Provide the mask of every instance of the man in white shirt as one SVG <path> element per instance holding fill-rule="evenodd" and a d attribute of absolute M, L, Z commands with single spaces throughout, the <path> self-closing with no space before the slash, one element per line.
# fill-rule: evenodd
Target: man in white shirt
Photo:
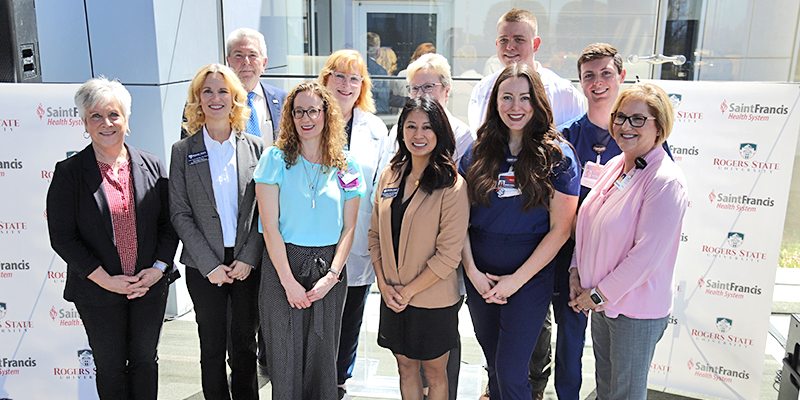
<path fill-rule="evenodd" d="M 262 137 L 265 145 L 270 146 L 278 138 L 279 130 L 280 115 L 284 100 L 287 94 L 286 92 L 273 86 L 261 83 L 259 79 L 264 72 L 267 62 L 267 50 L 264 36 L 258 31 L 247 28 L 240 28 L 230 34 L 226 43 L 227 55 L 226 59 L 229 66 L 236 72 L 248 94 L 248 104 L 251 108 L 253 115 L 247 125 L 247 133 Z"/>
<path fill-rule="evenodd" d="M 530 12 L 519 9 L 512 9 L 504 14 L 498 21 L 496 45 L 498 59 L 505 66 L 515 63 L 521 63 L 534 67 L 539 74 L 544 85 L 554 116 L 554 126 L 558 126 L 577 117 L 581 116 L 584 112 L 584 99 L 580 92 L 567 80 L 560 77 L 552 71 L 542 66 L 539 62 L 535 61 L 535 54 L 541 43 L 541 39 L 538 35 L 538 26 L 535 17 Z M 475 87 L 471 95 L 468 112 L 470 129 L 475 133 L 484 121 L 490 94 L 495 82 L 503 69 L 483 78 Z"/>
<path fill-rule="evenodd" d="M 511 9 L 498 19 L 496 45 L 498 59 L 504 67 L 516 63 L 522 63 L 532 67 L 539 73 L 552 109 L 554 120 L 552 125 L 557 126 L 581 116 L 585 113 L 584 100 L 583 96 L 571 83 L 535 61 L 535 55 L 541 43 L 541 39 L 538 35 L 538 26 L 535 16 L 526 10 L 518 9 Z M 539 340 L 531 358 L 529 378 L 533 388 L 532 395 L 533 399 L 542 399 L 550 372 L 550 359 L 551 317 L 549 313 L 539 336 Z M 476 133 L 485 120 L 490 94 L 495 83 L 503 68 L 490 75 L 485 77 L 474 87 L 469 104 L 468 113 L 470 129 Z"/>

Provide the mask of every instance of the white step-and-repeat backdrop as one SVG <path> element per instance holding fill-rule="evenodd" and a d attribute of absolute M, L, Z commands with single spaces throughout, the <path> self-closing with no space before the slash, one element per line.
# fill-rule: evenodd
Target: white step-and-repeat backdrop
<path fill-rule="evenodd" d="M 682 168 L 689 182 L 690 203 L 684 223 L 675 282 L 675 310 L 670 326 L 659 344 L 650 372 L 650 383 L 728 398 L 749 399 L 758 397 L 773 290 L 800 121 L 798 85 L 784 84 L 689 82 L 658 81 L 676 104 L 677 122 L 669 141 L 676 161 Z M 67 266 L 50 248 L 46 222 L 45 197 L 55 163 L 84 148 L 89 143 L 72 100 L 77 85 L 30 84 L 0 84 L 0 307 L 0 398 L 19 400 L 55 398 L 62 399 L 96 399 L 93 359 L 78 315 L 72 304 L 61 299 Z"/>
<path fill-rule="evenodd" d="M 759 394 L 776 270 L 778 263 L 800 118 L 798 85 L 730 82 L 694 82 L 656 81 L 669 94 L 676 108 L 677 118 L 669 143 L 675 160 L 687 177 L 690 203 L 685 216 L 676 268 L 674 310 L 670 325 L 657 347 L 649 377 L 650 383 L 732 399 L 757 399 Z"/>

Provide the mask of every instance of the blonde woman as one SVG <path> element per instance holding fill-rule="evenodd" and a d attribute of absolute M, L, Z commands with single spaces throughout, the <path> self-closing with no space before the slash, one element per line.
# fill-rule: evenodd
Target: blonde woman
<path fill-rule="evenodd" d="M 250 114 L 246 93 L 235 73 L 228 67 L 218 64 L 209 64 L 198 71 L 190 84 L 185 114 L 184 128 L 191 135 L 173 145 L 170 174 L 170 202 L 171 220 L 184 246 L 180 261 L 186 265 L 187 288 L 194 304 L 200 340 L 203 394 L 209 399 L 251 399 L 257 399 L 256 356 L 255 334 L 258 326 L 256 302 L 259 281 L 258 274 L 250 273 L 260 265 L 264 246 L 256 228 L 257 213 L 252 173 L 264 147 L 262 139 L 245 133 L 245 126 Z M 231 306 L 230 349 L 231 382 L 229 395 L 225 361 L 227 336 L 226 317 L 229 301 Z"/>

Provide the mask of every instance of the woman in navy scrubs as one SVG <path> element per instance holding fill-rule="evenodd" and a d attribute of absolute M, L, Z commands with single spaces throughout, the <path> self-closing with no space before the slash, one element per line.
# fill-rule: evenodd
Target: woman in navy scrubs
<path fill-rule="evenodd" d="M 509 66 L 501 73 L 493 87 L 485 123 L 479 128 L 474 146 L 461 160 L 461 172 L 466 175 L 471 205 L 470 228 L 462 256 L 467 276 L 467 300 L 477 338 L 487 359 L 491 398 L 511 399 L 530 399 L 531 387 L 528 381 L 528 364 L 552 297 L 553 277 L 552 259 L 569 236 L 576 210 L 580 186 L 577 163 L 572 148 L 559 135 L 553 126 L 553 118 L 545 90 L 536 71 L 525 65 L 514 64 Z"/>

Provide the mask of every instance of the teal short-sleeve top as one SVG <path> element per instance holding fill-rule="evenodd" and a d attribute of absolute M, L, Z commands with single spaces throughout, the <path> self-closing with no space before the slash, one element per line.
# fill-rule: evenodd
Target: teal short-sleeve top
<path fill-rule="evenodd" d="M 345 201 L 356 196 L 363 197 L 365 193 L 365 187 L 362 171 L 355 159 L 348 154 L 346 158 L 348 167 L 347 171 L 341 171 L 337 168 L 330 168 L 326 173 L 320 164 L 314 164 L 299 156 L 296 164 L 288 168 L 281 150 L 276 147 L 270 147 L 261 157 L 254 173 L 255 183 L 277 184 L 279 188 L 279 230 L 285 242 L 301 246 L 315 247 L 332 245 L 338 243 L 343 226 L 343 209 Z M 259 220 L 259 233 L 264 231 Z"/>

